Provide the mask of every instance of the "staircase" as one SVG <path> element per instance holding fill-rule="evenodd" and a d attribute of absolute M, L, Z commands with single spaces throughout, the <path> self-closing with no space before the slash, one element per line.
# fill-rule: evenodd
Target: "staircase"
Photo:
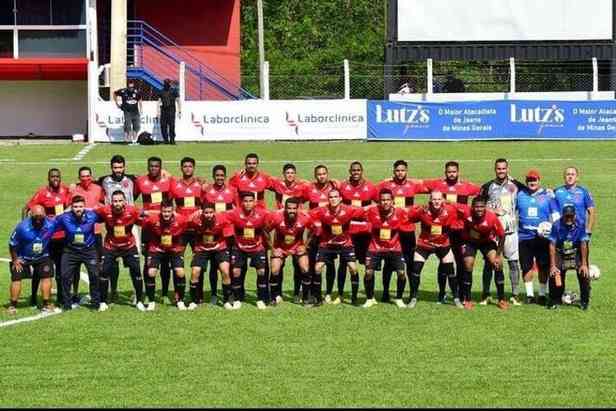
<path fill-rule="evenodd" d="M 179 70 L 181 61 L 185 63 L 185 88 L 186 100 L 231 100 L 254 99 L 255 97 L 242 88 L 226 79 L 204 64 L 176 43 L 142 20 L 130 20 L 128 24 L 127 36 L 128 62 L 127 77 L 141 80 L 158 90 L 162 89 L 164 79 L 168 78 L 179 82 Z"/>

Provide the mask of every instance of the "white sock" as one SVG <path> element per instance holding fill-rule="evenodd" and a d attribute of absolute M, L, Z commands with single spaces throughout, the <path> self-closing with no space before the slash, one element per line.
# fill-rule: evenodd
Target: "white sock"
<path fill-rule="evenodd" d="M 539 296 L 544 296 L 546 295 L 547 285 L 548 284 L 540 283 L 539 286 Z"/>
<path fill-rule="evenodd" d="M 529 282 L 525 282 L 526 294 L 529 297 L 534 297 L 534 293 L 533 282 L 531 281 Z"/>

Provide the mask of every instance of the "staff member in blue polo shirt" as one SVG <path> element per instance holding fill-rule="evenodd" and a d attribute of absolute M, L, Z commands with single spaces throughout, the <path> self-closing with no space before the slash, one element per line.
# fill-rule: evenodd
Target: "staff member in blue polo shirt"
<path fill-rule="evenodd" d="M 80 270 L 80 265 L 84 264 L 88 272 L 91 301 L 100 311 L 105 311 L 109 307 L 104 303 L 100 303 L 99 283 L 99 271 L 97 259 L 96 241 L 94 227 L 97 222 L 102 222 L 94 211 L 85 209 L 85 199 L 79 195 L 72 197 L 70 212 L 66 212 L 56 218 L 53 223 L 53 231 L 63 230 L 66 234 L 62 259 L 62 271 L 61 275 L 63 296 L 63 308 L 67 310 L 71 309 L 73 273 Z"/>
<path fill-rule="evenodd" d="M 43 297 L 42 313 L 48 313 L 60 311 L 50 302 L 51 292 L 51 279 L 53 275 L 53 263 L 50 258 L 49 247 L 52 231 L 52 221 L 46 217 L 45 210 L 40 204 L 31 208 L 31 216 L 26 218 L 16 226 L 9 239 L 9 249 L 11 257 L 10 267 L 11 277 L 10 302 L 8 310 L 8 314 L 15 314 L 17 304 L 21 291 L 21 282 L 25 277 L 40 280 Z"/>
<path fill-rule="evenodd" d="M 561 212 L 566 204 L 573 204 L 576 210 L 576 218 L 580 220 L 587 234 L 591 237 L 593 227 L 596 219 L 595 204 L 591 194 L 587 189 L 577 184 L 579 173 L 577 167 L 567 167 L 564 172 L 564 178 L 565 184 L 557 188 L 554 193 L 556 198 L 557 203 Z"/>
<path fill-rule="evenodd" d="M 549 249 L 550 255 L 550 300 L 546 308 L 555 309 L 560 302 L 565 288 L 565 275 L 567 270 L 572 269 L 576 270 L 580 289 L 582 310 L 588 310 L 591 288 L 589 275 L 588 254 L 588 247 L 589 237 L 584 224 L 577 214 L 574 204 L 568 204 L 563 207 L 562 216 L 553 226 L 549 237 L 550 243 Z"/>

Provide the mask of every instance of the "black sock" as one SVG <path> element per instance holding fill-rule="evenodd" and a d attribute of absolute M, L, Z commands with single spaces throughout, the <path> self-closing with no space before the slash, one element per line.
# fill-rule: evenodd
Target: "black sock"
<path fill-rule="evenodd" d="M 198 295 L 197 297 L 198 280 L 197 282 L 193 282 L 192 279 L 189 286 L 189 292 L 191 300 L 193 303 L 197 303 Z"/>
<path fill-rule="evenodd" d="M 232 277 L 231 282 L 232 293 L 236 301 L 241 301 L 241 278 L 239 277 Z"/>
<path fill-rule="evenodd" d="M 209 274 L 209 278 L 211 290 L 211 295 L 216 297 L 217 293 L 218 271 L 214 264 L 213 263 L 210 268 Z M 204 298 L 202 297 L 203 291 L 202 293 L 203 287 L 201 287 L 201 298 Z M 203 277 L 203 272 L 201 276 Z M 203 281 L 200 282 L 203 283 Z"/>
<path fill-rule="evenodd" d="M 153 277 L 147 276 L 145 279 L 145 283 L 146 293 L 148 297 L 149 302 L 154 302 L 155 300 L 155 292 L 156 284 L 155 277 Z"/>
<path fill-rule="evenodd" d="M 321 301 L 321 283 L 322 277 L 321 273 L 317 273 L 315 272 L 312 278 L 311 287 L 311 291 L 313 296 L 317 301 Z"/>
<path fill-rule="evenodd" d="M 43 307 L 45 307 L 49 305 L 49 300 L 47 299 L 43 299 Z"/>
<path fill-rule="evenodd" d="M 338 268 L 338 274 L 337 278 L 338 292 L 341 298 L 342 298 L 344 292 L 344 288 L 346 279 L 347 266 L 346 264 L 341 262 Z"/>
<path fill-rule="evenodd" d="M 99 284 L 100 296 L 101 302 L 107 303 L 108 301 L 108 291 L 109 287 L 108 282 L 109 284 L 109 278 L 99 277 Z"/>
<path fill-rule="evenodd" d="M 14 308 L 18 307 L 17 306 L 18 301 L 16 300 L 11 300 L 10 302 L 10 306 Z"/>
<path fill-rule="evenodd" d="M 309 271 L 305 271 L 307 272 L 302 272 L 300 277 L 301 281 L 301 287 L 302 299 L 305 303 L 310 299 L 311 289 L 312 284 L 311 283 L 311 276 Z"/>
<path fill-rule="evenodd" d="M 465 301 L 471 301 L 472 299 L 471 293 L 472 287 L 472 271 L 470 271 L 464 270 L 463 283 L 461 289 L 462 287 L 462 300 Z"/>
<path fill-rule="evenodd" d="M 351 274 L 351 278 L 352 294 L 351 298 L 353 302 L 357 299 L 359 287 L 360 279 L 358 272 L 354 274 Z"/>
<path fill-rule="evenodd" d="M 411 276 L 410 278 L 411 298 L 417 298 L 418 294 L 418 291 L 420 283 L 420 277 L 421 273 L 424 263 L 422 262 L 414 261 Z"/>
<path fill-rule="evenodd" d="M 497 297 L 499 301 L 504 300 L 505 298 L 504 287 L 505 289 L 504 278 L 504 273 L 502 269 L 503 268 L 500 269 L 495 271 L 494 273 L 497 292 Z"/>
<path fill-rule="evenodd" d="M 133 269 L 129 267 L 129 271 L 131 276 L 131 280 L 135 291 L 136 297 L 137 302 L 143 302 L 143 280 L 139 271 L 139 267 L 138 266 Z"/>
<path fill-rule="evenodd" d="M 449 282 L 450 289 L 454 298 L 457 298 L 459 293 L 458 290 L 458 282 L 455 274 L 455 270 L 454 263 L 442 263 L 442 271 L 444 279 Z"/>
<path fill-rule="evenodd" d="M 326 294 L 331 295 L 333 291 L 334 283 L 336 277 L 336 273 L 335 266 L 332 264 L 326 264 Z M 320 280 L 321 276 L 319 273 L 319 278 Z"/>
<path fill-rule="evenodd" d="M 247 264 L 246 264 L 241 268 L 240 281 L 240 301 L 244 301 L 245 297 L 245 280 L 247 272 Z"/>
<path fill-rule="evenodd" d="M 406 277 L 403 275 L 399 275 L 397 279 L 397 285 L 396 298 L 398 299 L 402 299 L 403 297 L 404 290 L 406 285 Z"/>
<path fill-rule="evenodd" d="M 493 269 L 491 265 L 491 264 L 486 263 L 483 268 L 482 279 L 482 291 L 484 295 L 489 295 L 490 293 L 490 288 L 492 277 Z M 470 300 L 470 295 L 469 298 Z"/>
<path fill-rule="evenodd" d="M 294 296 L 298 296 L 300 293 L 301 288 L 302 284 L 302 276 L 301 270 L 294 260 Z M 282 281 L 281 283 L 281 288 L 282 286 Z M 279 291 L 282 292 L 282 290 Z"/>
<path fill-rule="evenodd" d="M 116 261 L 113 265 L 113 266 L 110 278 L 110 285 L 111 291 L 115 293 L 118 289 L 119 271 L 119 265 Z"/>
<path fill-rule="evenodd" d="M 272 273 L 270 279 L 270 286 L 272 295 L 272 299 L 275 299 L 279 294 L 279 288 L 278 290 L 279 285 L 279 281 L 280 277 L 279 278 L 279 273 Z"/>
<path fill-rule="evenodd" d="M 182 301 L 184 300 L 185 290 L 186 281 L 185 277 L 180 277 L 176 275 L 174 279 L 175 290 L 176 298 L 176 302 Z"/>
<path fill-rule="evenodd" d="M 37 305 L 37 302 L 38 290 L 40 282 L 40 278 L 38 275 L 34 275 L 31 282 L 31 296 L 30 303 L 32 306 Z"/>
<path fill-rule="evenodd" d="M 387 263 L 383 269 L 382 275 L 383 275 L 382 281 L 383 287 L 383 300 L 387 300 L 389 296 L 390 285 L 392 273 L 391 267 L 390 267 Z"/>
<path fill-rule="evenodd" d="M 437 279 L 439 291 L 439 298 L 443 298 L 445 296 L 446 292 L 447 276 L 443 271 L 443 265 L 439 264 Z"/>
<path fill-rule="evenodd" d="M 232 296 L 232 291 L 231 284 L 224 284 L 223 282 L 222 286 L 223 296 L 223 303 L 225 303 L 229 302 Z"/>
<path fill-rule="evenodd" d="M 264 274 L 260 274 L 262 275 L 257 275 L 257 299 L 263 301 L 263 302 L 267 302 L 267 289 L 268 285 L 267 276 Z"/>
<path fill-rule="evenodd" d="M 161 279 L 161 293 L 162 297 L 167 297 L 168 295 L 169 286 L 171 273 L 168 267 L 165 267 L 166 263 L 166 259 L 163 259 L 160 271 Z"/>
<path fill-rule="evenodd" d="M 375 275 L 367 276 L 368 275 L 364 276 L 364 286 L 366 294 L 366 298 L 371 300 L 374 296 L 374 289 L 375 285 L 374 276 Z"/>

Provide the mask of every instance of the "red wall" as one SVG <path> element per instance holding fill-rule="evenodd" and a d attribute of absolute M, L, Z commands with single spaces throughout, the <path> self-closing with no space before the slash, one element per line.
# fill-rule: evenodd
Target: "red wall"
<path fill-rule="evenodd" d="M 164 0 L 136 0 L 136 18 L 143 20 L 180 45 L 186 47 L 191 54 L 233 83 L 240 84 L 240 0 L 178 0 L 174 1 Z"/>

